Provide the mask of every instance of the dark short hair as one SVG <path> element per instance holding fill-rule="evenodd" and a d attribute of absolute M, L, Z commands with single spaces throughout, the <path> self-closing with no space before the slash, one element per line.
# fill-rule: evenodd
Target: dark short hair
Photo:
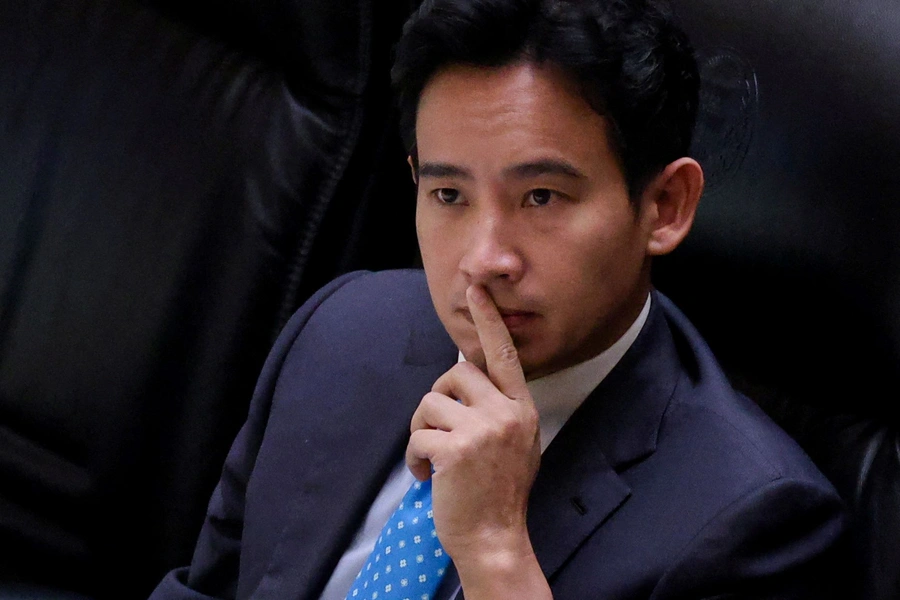
<path fill-rule="evenodd" d="M 420 95 L 431 78 L 443 67 L 460 64 L 482 67 L 501 67 L 521 60 L 557 66 L 576 81 L 590 105 L 607 119 L 613 149 L 619 159 L 633 200 L 668 163 L 688 154 L 697 110 L 699 79 L 693 51 L 683 31 L 676 25 L 669 3 L 663 0 L 426 0 L 406 23 L 397 47 L 392 79 L 399 103 L 401 132 L 408 151 L 415 157 L 415 123 Z"/>

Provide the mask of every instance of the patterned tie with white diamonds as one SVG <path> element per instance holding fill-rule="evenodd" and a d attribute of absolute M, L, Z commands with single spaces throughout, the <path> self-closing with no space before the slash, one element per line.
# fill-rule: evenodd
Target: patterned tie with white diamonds
<path fill-rule="evenodd" d="M 347 595 L 345 600 L 432 600 L 450 561 L 438 540 L 433 521 L 431 486 L 431 480 L 414 483 L 383 529 L 370 556 L 358 575 Z"/>

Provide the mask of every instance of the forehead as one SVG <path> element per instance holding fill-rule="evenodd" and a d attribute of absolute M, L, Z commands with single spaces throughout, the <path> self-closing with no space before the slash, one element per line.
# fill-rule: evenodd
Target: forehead
<path fill-rule="evenodd" d="M 438 158 L 431 153 L 474 152 L 489 146 L 494 152 L 502 147 L 503 155 L 544 153 L 565 155 L 576 160 L 609 159 L 609 147 L 606 135 L 606 119 L 595 111 L 579 92 L 577 85 L 558 68 L 522 62 L 496 68 L 490 68 L 456 65 L 444 68 L 436 73 L 423 90 L 419 104 L 416 127 L 419 157 Z"/>

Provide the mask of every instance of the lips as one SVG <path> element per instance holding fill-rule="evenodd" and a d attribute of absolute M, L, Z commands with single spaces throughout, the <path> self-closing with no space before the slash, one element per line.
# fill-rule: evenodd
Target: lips
<path fill-rule="evenodd" d="M 511 331 L 526 327 L 538 318 L 538 313 L 530 311 L 515 310 L 499 307 L 499 311 L 506 327 Z M 461 314 L 466 320 L 473 324 L 474 322 L 470 312 L 467 308 L 460 308 L 456 311 Z"/>
<path fill-rule="evenodd" d="M 501 310 L 501 316 L 507 328 L 511 331 L 523 328 L 537 318 L 537 314 L 532 312 L 505 312 Z"/>

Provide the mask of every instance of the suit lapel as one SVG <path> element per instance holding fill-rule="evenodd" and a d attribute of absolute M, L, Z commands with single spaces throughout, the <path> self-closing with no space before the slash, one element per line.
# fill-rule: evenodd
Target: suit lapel
<path fill-rule="evenodd" d="M 551 578 L 583 540 L 596 530 L 630 495 L 630 489 L 606 461 L 599 446 L 591 443 L 573 443 L 569 440 L 562 440 L 563 444 L 557 446 L 558 451 L 551 452 L 549 448 L 532 491 L 529 507 L 528 525 L 534 551 L 546 577 Z"/>
<path fill-rule="evenodd" d="M 632 491 L 618 473 L 654 452 L 661 420 L 673 393 L 680 371 L 678 356 L 658 298 L 655 292 L 647 322 L 632 346 L 616 367 L 575 412 L 546 451 L 530 498 L 528 524 L 534 550 L 546 576 L 551 579 L 583 541 L 600 527 L 614 511 L 626 501 Z"/>
<path fill-rule="evenodd" d="M 415 322 L 406 324 L 409 333 L 405 345 L 401 340 L 392 351 L 381 344 L 376 349 L 360 348 L 360 353 L 378 357 L 380 368 L 349 376 L 351 383 L 329 381 L 318 383 L 333 396 L 319 400 L 315 409 L 305 408 L 305 412 L 316 411 L 317 419 L 291 419 L 297 424 L 292 436 L 304 440 L 303 447 L 292 453 L 289 463 L 300 466 L 286 477 L 295 477 L 292 495 L 297 500 L 262 580 L 252 595 L 253 600 L 317 599 L 341 555 L 349 545 L 390 472 L 402 458 L 409 434 L 409 421 L 420 400 L 441 374 L 454 364 L 458 352 L 432 312 L 420 315 Z M 334 398 L 334 390 L 348 390 L 340 394 L 347 397 Z M 372 410 L 360 411 L 361 406 Z"/>

